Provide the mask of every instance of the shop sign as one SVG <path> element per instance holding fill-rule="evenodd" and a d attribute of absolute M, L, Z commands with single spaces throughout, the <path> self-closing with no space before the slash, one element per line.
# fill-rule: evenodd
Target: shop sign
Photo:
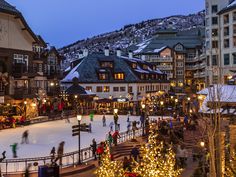
<path fill-rule="evenodd" d="M 117 102 L 126 102 L 128 100 L 125 98 L 119 98 L 118 97 Z"/>
<path fill-rule="evenodd" d="M 0 103 L 4 103 L 4 96 L 0 96 Z"/>

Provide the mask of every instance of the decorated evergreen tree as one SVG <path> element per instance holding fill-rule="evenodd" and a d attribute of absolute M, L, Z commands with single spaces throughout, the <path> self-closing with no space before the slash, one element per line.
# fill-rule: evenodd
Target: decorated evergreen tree
<path fill-rule="evenodd" d="M 101 165 L 96 171 L 97 177 L 124 177 L 124 171 L 122 167 L 122 162 L 118 161 L 113 161 L 112 162 L 109 148 L 110 147 L 106 144 L 104 153 L 101 158 Z"/>
<path fill-rule="evenodd" d="M 180 175 L 181 171 L 181 170 L 177 169 L 176 171 L 175 166 L 175 155 L 171 147 L 165 152 L 165 148 L 162 146 L 164 146 L 162 142 L 159 145 L 157 142 L 157 133 L 155 133 L 153 129 L 151 129 L 148 140 L 150 141 L 140 149 L 142 150 L 141 156 L 142 158 L 140 162 L 134 162 L 134 172 L 143 177 L 176 177 Z"/>

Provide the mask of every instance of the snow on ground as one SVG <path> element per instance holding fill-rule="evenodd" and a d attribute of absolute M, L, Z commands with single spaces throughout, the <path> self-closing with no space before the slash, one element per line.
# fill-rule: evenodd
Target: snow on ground
<path fill-rule="evenodd" d="M 65 141 L 65 152 L 72 152 L 77 150 L 78 146 L 78 136 L 72 137 L 72 126 L 77 124 L 76 118 L 71 118 L 69 124 L 64 120 L 53 121 L 26 126 L 21 128 L 1 130 L 0 133 L 0 152 L 6 150 L 7 158 L 12 158 L 12 154 L 11 150 L 10 145 L 14 143 L 18 143 L 18 149 L 17 154 L 19 159 L 20 158 L 35 157 L 48 156 L 53 146 L 57 149 L 58 145 L 61 141 Z M 102 127 L 102 115 L 95 115 L 92 124 L 92 133 L 81 132 L 81 148 L 89 147 L 93 138 L 98 142 L 105 140 L 106 135 L 109 131 L 109 125 L 112 120 L 113 122 L 113 115 L 106 115 L 107 125 L 106 127 Z M 123 132 L 127 130 L 127 115 L 119 115 L 118 123 L 120 124 L 120 132 Z M 29 130 L 29 144 L 21 144 L 21 140 L 22 134 L 25 130 Z M 83 116 L 81 123 L 89 123 L 90 121 L 89 116 Z M 139 121 L 139 116 L 130 116 L 130 121 L 134 120 Z"/>

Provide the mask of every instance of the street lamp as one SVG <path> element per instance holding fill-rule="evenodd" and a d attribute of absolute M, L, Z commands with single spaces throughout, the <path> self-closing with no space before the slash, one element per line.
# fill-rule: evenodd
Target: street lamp
<path fill-rule="evenodd" d="M 118 120 L 118 109 L 114 109 L 114 118 L 115 130 L 117 130 Z"/>
<path fill-rule="evenodd" d="M 175 105 L 176 115 L 178 115 L 178 114 L 177 111 L 178 113 L 177 107 L 178 99 L 176 97 L 175 101 Z"/>
<path fill-rule="evenodd" d="M 25 118 L 26 120 L 27 112 L 27 101 L 24 101 L 24 106 L 25 114 Z"/>
<path fill-rule="evenodd" d="M 141 118 L 142 130 L 142 136 L 144 136 L 145 132 L 144 134 L 145 129 L 144 131 L 145 127 L 144 124 L 145 126 L 145 109 L 146 105 L 144 104 L 141 105 L 142 109 L 141 113 L 142 119 Z"/>
<path fill-rule="evenodd" d="M 205 146 L 205 142 L 201 141 L 200 144 L 201 147 L 203 148 Z"/>
<path fill-rule="evenodd" d="M 80 124 L 82 117 L 82 115 L 77 115 L 78 125 L 79 130 L 78 135 L 78 164 L 80 165 L 81 164 L 81 160 L 80 155 L 81 154 L 80 151 L 81 147 L 80 149 Z"/>

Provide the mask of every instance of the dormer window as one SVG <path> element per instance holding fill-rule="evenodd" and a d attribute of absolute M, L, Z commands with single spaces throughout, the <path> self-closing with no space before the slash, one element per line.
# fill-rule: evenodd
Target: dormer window
<path fill-rule="evenodd" d="M 101 67 L 104 68 L 113 68 L 113 62 L 101 62 Z"/>
<path fill-rule="evenodd" d="M 107 80 L 108 78 L 108 74 L 106 73 L 100 73 L 98 74 L 99 80 Z"/>
<path fill-rule="evenodd" d="M 179 44 L 175 46 L 175 51 L 183 51 L 183 46 L 180 44 Z"/>
<path fill-rule="evenodd" d="M 124 73 L 115 73 L 114 75 L 114 79 L 117 80 L 124 80 Z"/>
<path fill-rule="evenodd" d="M 136 63 L 132 63 L 132 68 L 135 69 L 137 68 L 137 64 Z"/>
<path fill-rule="evenodd" d="M 148 69 L 148 66 L 147 65 L 143 65 L 143 69 L 146 70 Z"/>

